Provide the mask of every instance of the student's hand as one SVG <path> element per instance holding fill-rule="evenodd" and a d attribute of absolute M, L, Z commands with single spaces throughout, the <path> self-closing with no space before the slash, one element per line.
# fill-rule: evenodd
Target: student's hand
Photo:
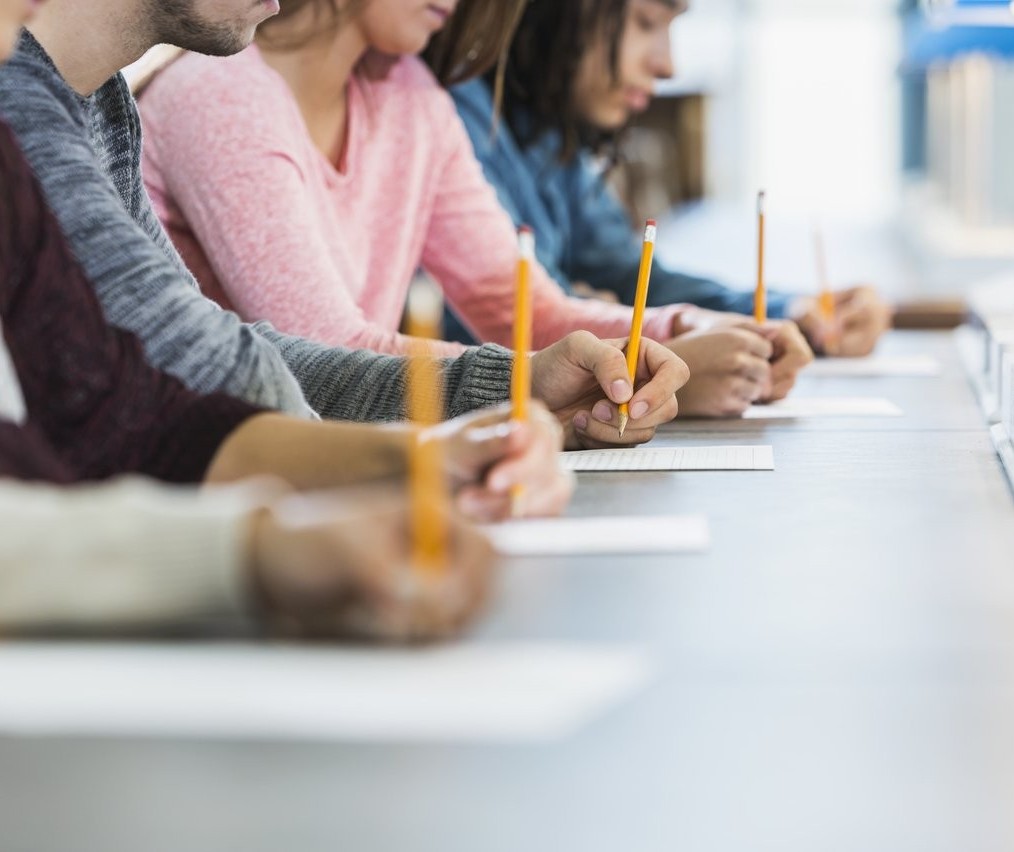
<path fill-rule="evenodd" d="M 793 321 L 775 320 L 759 325 L 751 321 L 739 327 L 756 332 L 772 343 L 773 351 L 770 361 L 771 365 L 771 390 L 761 398 L 761 402 L 772 402 L 786 397 L 794 386 L 799 373 L 814 360 L 814 355 L 802 332 Z"/>
<path fill-rule="evenodd" d="M 730 312 L 717 311 L 692 305 L 688 305 L 678 316 L 674 329 L 674 338 L 693 332 L 704 332 L 733 327 L 738 327 L 753 320 L 752 316 Z"/>
<path fill-rule="evenodd" d="M 662 345 L 648 339 L 642 339 L 635 388 L 631 388 L 624 350 L 627 340 L 600 340 L 589 332 L 579 331 L 571 334 L 552 346 L 532 356 L 532 394 L 543 401 L 563 426 L 567 449 L 585 449 L 635 445 L 651 440 L 658 426 L 673 419 L 679 411 L 675 394 L 687 383 L 689 375 L 687 365 Z M 618 434 L 619 413 L 618 404 L 629 402 L 630 420 L 622 438 Z"/>
<path fill-rule="evenodd" d="M 443 441 L 445 463 L 459 510 L 470 519 L 483 522 L 502 520 L 510 516 L 513 509 L 519 516 L 547 516 L 560 514 L 570 501 L 574 487 L 574 476 L 560 467 L 558 454 L 563 448 L 563 429 L 540 401 L 532 400 L 529 422 L 524 424 L 512 422 L 510 405 L 472 413 L 424 430 L 422 438 Z M 511 492 L 514 485 L 522 485 L 522 493 L 517 506 L 512 505 Z"/>
<path fill-rule="evenodd" d="M 472 526 L 452 515 L 448 517 L 449 539 L 448 563 L 444 571 L 427 573 L 410 565 L 409 518 L 403 499 L 392 495 L 381 501 L 368 497 L 355 506 L 346 498 L 336 503 L 324 496 L 288 496 L 271 509 L 257 513 L 250 524 L 248 574 L 254 595 L 268 623 L 286 634 L 305 637 L 344 637 L 386 642 L 415 642 L 436 640 L 457 634 L 478 615 L 489 596 L 495 559 L 489 540 Z"/>
<path fill-rule="evenodd" d="M 773 387 L 771 360 L 775 351 L 774 343 L 754 330 L 742 328 L 721 328 L 685 334 L 668 342 L 667 346 L 688 364 L 690 371 L 690 381 L 680 394 L 680 410 L 684 417 L 738 417 L 753 403 L 764 399 L 771 394 Z"/>
<path fill-rule="evenodd" d="M 890 328 L 893 320 L 893 308 L 881 299 L 874 288 L 867 286 L 858 286 L 834 292 L 835 316 L 831 323 L 823 319 L 817 300 L 812 298 L 801 298 L 795 302 L 790 312 L 803 331 L 815 351 L 832 356 L 855 357 L 870 355 L 882 334 Z"/>

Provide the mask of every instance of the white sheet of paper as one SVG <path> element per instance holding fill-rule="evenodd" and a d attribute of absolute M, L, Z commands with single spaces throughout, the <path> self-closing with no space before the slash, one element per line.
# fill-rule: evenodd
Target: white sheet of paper
<path fill-rule="evenodd" d="M 736 446 L 641 448 L 574 451 L 560 454 L 562 465 L 565 469 L 580 472 L 645 471 L 725 471 L 774 470 L 773 446 Z"/>
<path fill-rule="evenodd" d="M 791 397 L 771 404 L 751 406 L 743 415 L 744 419 L 761 420 L 831 417 L 894 417 L 903 415 L 903 411 L 895 404 L 887 399 L 871 397 Z"/>
<path fill-rule="evenodd" d="M 583 725 L 644 686 L 653 671 L 646 656 L 637 649 L 549 644 L 462 645 L 418 650 L 340 649 L 234 644 L 3 643 L 0 654 L 0 731 L 22 735 L 89 735 L 387 742 L 506 742 L 547 741 L 572 735 Z"/>
<path fill-rule="evenodd" d="M 710 547 L 710 533 L 707 518 L 702 515 L 665 515 L 661 516 L 556 518 L 512 521 L 485 527 L 498 551 L 508 556 L 627 554 L 701 552 Z"/>
<path fill-rule="evenodd" d="M 802 375 L 806 377 L 854 377 L 859 378 L 882 377 L 938 377 L 942 371 L 941 363 L 935 358 L 927 355 L 914 355 L 912 356 L 875 356 L 863 358 L 819 358 L 807 367 Z"/>

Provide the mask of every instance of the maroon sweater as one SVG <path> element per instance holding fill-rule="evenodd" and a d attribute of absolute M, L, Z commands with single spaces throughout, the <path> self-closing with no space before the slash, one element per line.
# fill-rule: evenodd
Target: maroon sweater
<path fill-rule="evenodd" d="M 224 438 L 259 409 L 224 395 L 201 396 L 186 389 L 179 381 L 147 365 L 140 342 L 132 335 L 109 326 L 90 285 L 70 251 L 34 177 L 8 128 L 0 121 L 0 314 L 4 336 L 24 394 L 29 420 L 23 425 L 0 422 L 0 475 L 65 483 L 99 480 L 126 473 L 143 474 L 161 480 L 184 483 L 199 482 Z"/>

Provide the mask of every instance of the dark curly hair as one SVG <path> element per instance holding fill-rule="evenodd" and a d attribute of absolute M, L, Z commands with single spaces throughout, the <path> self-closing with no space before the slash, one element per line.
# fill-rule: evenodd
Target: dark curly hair
<path fill-rule="evenodd" d="M 599 39 L 604 39 L 608 47 L 609 70 L 614 80 L 618 75 L 619 52 L 627 14 L 628 0 L 529 0 L 508 53 L 503 85 L 502 106 L 503 118 L 522 146 L 531 144 L 548 131 L 558 131 L 562 138 L 561 160 L 568 161 L 580 148 L 587 147 L 603 152 L 612 147 L 617 134 L 604 132 L 584 121 L 578 112 L 573 96 L 573 86 L 582 59 Z"/>
<path fill-rule="evenodd" d="M 625 30 L 630 0 L 529 0 L 508 54 L 502 98 L 498 98 L 497 105 L 512 132 L 522 146 L 529 146 L 547 131 L 557 131 L 562 139 L 561 160 L 566 163 L 582 148 L 588 148 L 615 162 L 620 131 L 603 131 L 581 118 L 572 93 L 580 65 L 588 50 L 604 42 L 607 47 L 608 70 L 614 82 L 618 80 L 620 49 Z M 679 13 L 687 10 L 688 0 L 659 0 Z"/>

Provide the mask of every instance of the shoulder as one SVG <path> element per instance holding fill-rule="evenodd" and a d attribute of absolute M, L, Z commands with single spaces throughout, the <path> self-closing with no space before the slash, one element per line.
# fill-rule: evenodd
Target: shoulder
<path fill-rule="evenodd" d="M 40 225 L 46 213 L 30 167 L 23 155 L 12 130 L 0 120 L 0 306 L 6 306 L 13 290 L 24 278 L 23 274 L 34 257 L 29 254 L 40 245 Z"/>
<path fill-rule="evenodd" d="M 398 110 L 420 112 L 442 121 L 446 121 L 446 116 L 455 112 L 450 96 L 422 60 L 414 56 L 400 58 L 390 64 L 383 75 L 375 76 L 368 73 L 365 80 L 372 97 L 385 104 L 395 106 Z"/>
<path fill-rule="evenodd" d="M 10 127 L 0 119 L 0 189 L 4 190 L 0 204 L 9 204 L 11 209 L 17 210 L 19 206 L 17 200 L 31 182 L 31 170 Z M 18 210 L 19 216 L 10 217 L 13 222 L 17 222 L 20 216 L 28 213 L 27 209 Z M 0 205 L 0 210 L 5 209 Z"/>
<path fill-rule="evenodd" d="M 283 80 L 261 60 L 254 46 L 235 56 L 225 58 L 185 54 L 157 73 L 145 89 L 139 100 L 140 110 L 150 141 L 157 145 L 160 137 L 169 137 L 176 140 L 187 135 L 203 141 L 247 139 L 253 145 L 274 147 L 300 127 L 298 107 Z"/>
<path fill-rule="evenodd" d="M 7 63 L 0 66 L 0 111 L 19 131 L 22 118 L 32 116 L 49 119 L 55 111 L 70 116 L 83 123 L 81 101 L 61 76 L 46 53 L 26 30 L 19 39 L 16 50 Z"/>
<path fill-rule="evenodd" d="M 209 115 L 222 110 L 246 109 L 253 113 L 258 111 L 258 106 L 270 108 L 270 102 L 279 98 L 279 88 L 284 86 L 272 69 L 261 60 L 256 48 L 252 46 L 232 57 L 211 57 L 193 53 L 185 53 L 155 74 L 140 98 L 141 110 L 145 119 L 162 117 L 185 121 L 193 114 Z"/>
<path fill-rule="evenodd" d="M 491 163 L 509 154 L 514 156 L 516 148 L 511 130 L 502 117 L 496 114 L 492 92 L 487 83 L 479 78 L 454 87 L 450 91 L 456 110 L 468 133 L 477 157 L 485 164 Z"/>
<path fill-rule="evenodd" d="M 397 61 L 375 90 L 379 100 L 385 104 L 385 112 L 397 112 L 402 127 L 412 127 L 414 133 L 422 133 L 439 148 L 458 148 L 463 144 L 469 147 L 467 131 L 455 107 L 449 92 L 441 85 L 426 64 L 416 56 L 402 58 Z"/>
<path fill-rule="evenodd" d="M 416 92 L 443 92 L 442 88 L 430 69 L 418 56 L 404 56 L 394 62 L 385 78 L 384 82 L 399 89 L 410 89 Z"/>
<path fill-rule="evenodd" d="M 485 80 L 481 79 L 475 79 L 450 88 L 450 93 L 459 112 L 463 116 L 475 116 L 485 119 L 492 118 L 494 111 L 493 93 Z"/>

